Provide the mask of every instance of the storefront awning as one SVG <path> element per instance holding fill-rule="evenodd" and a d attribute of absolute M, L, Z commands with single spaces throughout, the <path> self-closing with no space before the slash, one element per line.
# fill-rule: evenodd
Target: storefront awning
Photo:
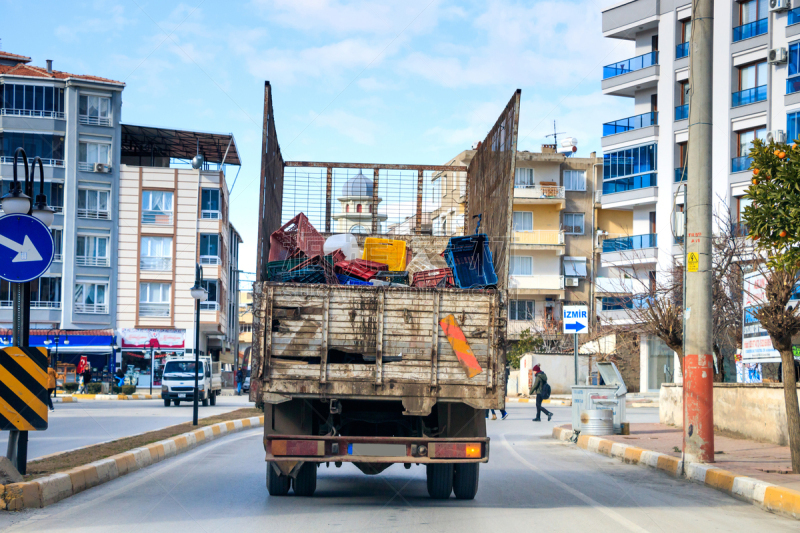
<path fill-rule="evenodd" d="M 112 330 L 30 330 L 29 339 L 29 347 L 43 347 L 55 351 L 57 346 L 59 354 L 109 354 L 113 351 L 116 339 Z M 12 331 L 7 329 L 0 329 L 0 346 L 11 346 L 13 340 Z"/>

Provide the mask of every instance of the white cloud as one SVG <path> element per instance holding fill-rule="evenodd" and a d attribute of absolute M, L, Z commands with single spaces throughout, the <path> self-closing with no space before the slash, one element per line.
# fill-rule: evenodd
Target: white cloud
<path fill-rule="evenodd" d="M 378 124 L 368 119 L 361 117 L 340 109 L 336 110 L 326 111 L 319 115 L 313 112 L 308 113 L 311 120 L 310 128 L 317 128 L 322 127 L 329 128 L 359 144 L 368 145 L 375 145 L 375 136 L 379 129 Z"/>

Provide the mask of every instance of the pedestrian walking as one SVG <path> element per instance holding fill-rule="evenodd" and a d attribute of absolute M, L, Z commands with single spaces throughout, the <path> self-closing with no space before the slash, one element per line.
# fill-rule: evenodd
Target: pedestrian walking
<path fill-rule="evenodd" d="M 240 366 L 236 373 L 237 391 L 237 395 L 241 395 L 241 394 L 243 383 L 244 376 L 242 368 Z"/>
<path fill-rule="evenodd" d="M 533 421 L 541 421 L 540 417 L 542 412 L 547 415 L 547 419 L 549 422 L 554 414 L 542 407 L 542 401 L 549 398 L 550 394 L 550 387 L 547 383 L 547 377 L 538 364 L 533 367 L 533 371 L 536 377 L 534 384 L 530 391 L 530 395 L 536 395 L 536 404 L 537 414 Z"/>
<path fill-rule="evenodd" d="M 47 391 L 48 393 L 47 399 L 50 412 L 55 410 L 51 399 L 51 395 L 53 395 L 56 389 L 56 380 L 57 376 L 56 372 L 52 367 L 48 367 Z"/>
<path fill-rule="evenodd" d="M 504 420 L 508 417 L 508 413 L 503 409 L 500 410 L 501 414 L 501 419 Z M 492 415 L 491 419 L 496 421 L 497 417 L 494 409 L 490 409 Z M 489 410 L 487 410 L 486 413 L 486 417 L 488 420 L 489 416 Z"/>
<path fill-rule="evenodd" d="M 88 393 L 88 384 L 91 383 L 92 375 L 91 365 L 87 365 L 85 370 L 83 374 L 83 381 L 84 393 Z"/>

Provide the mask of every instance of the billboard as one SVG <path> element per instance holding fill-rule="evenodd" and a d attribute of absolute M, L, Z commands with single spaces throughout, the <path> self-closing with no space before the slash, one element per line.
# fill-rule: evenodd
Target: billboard
<path fill-rule="evenodd" d="M 757 271 L 745 275 L 743 286 L 743 317 L 742 362 L 746 364 L 751 363 L 775 363 L 780 362 L 780 354 L 773 346 L 768 334 L 754 316 L 759 307 L 766 301 L 765 289 L 766 285 L 766 277 L 761 273 Z M 794 306 L 798 305 L 798 300 L 791 300 L 789 305 Z"/>

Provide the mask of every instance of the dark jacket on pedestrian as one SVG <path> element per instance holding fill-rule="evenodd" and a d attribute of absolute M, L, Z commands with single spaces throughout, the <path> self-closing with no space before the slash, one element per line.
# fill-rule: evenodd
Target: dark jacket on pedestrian
<path fill-rule="evenodd" d="M 241 369 L 239 369 L 236 373 L 237 384 L 238 383 L 242 383 L 243 377 L 243 373 Z"/>
<path fill-rule="evenodd" d="M 543 386 L 547 383 L 547 375 L 543 372 L 539 372 L 536 376 L 535 382 L 534 382 L 533 386 L 530 391 L 530 396 L 533 396 L 537 394 L 541 394 Z"/>

